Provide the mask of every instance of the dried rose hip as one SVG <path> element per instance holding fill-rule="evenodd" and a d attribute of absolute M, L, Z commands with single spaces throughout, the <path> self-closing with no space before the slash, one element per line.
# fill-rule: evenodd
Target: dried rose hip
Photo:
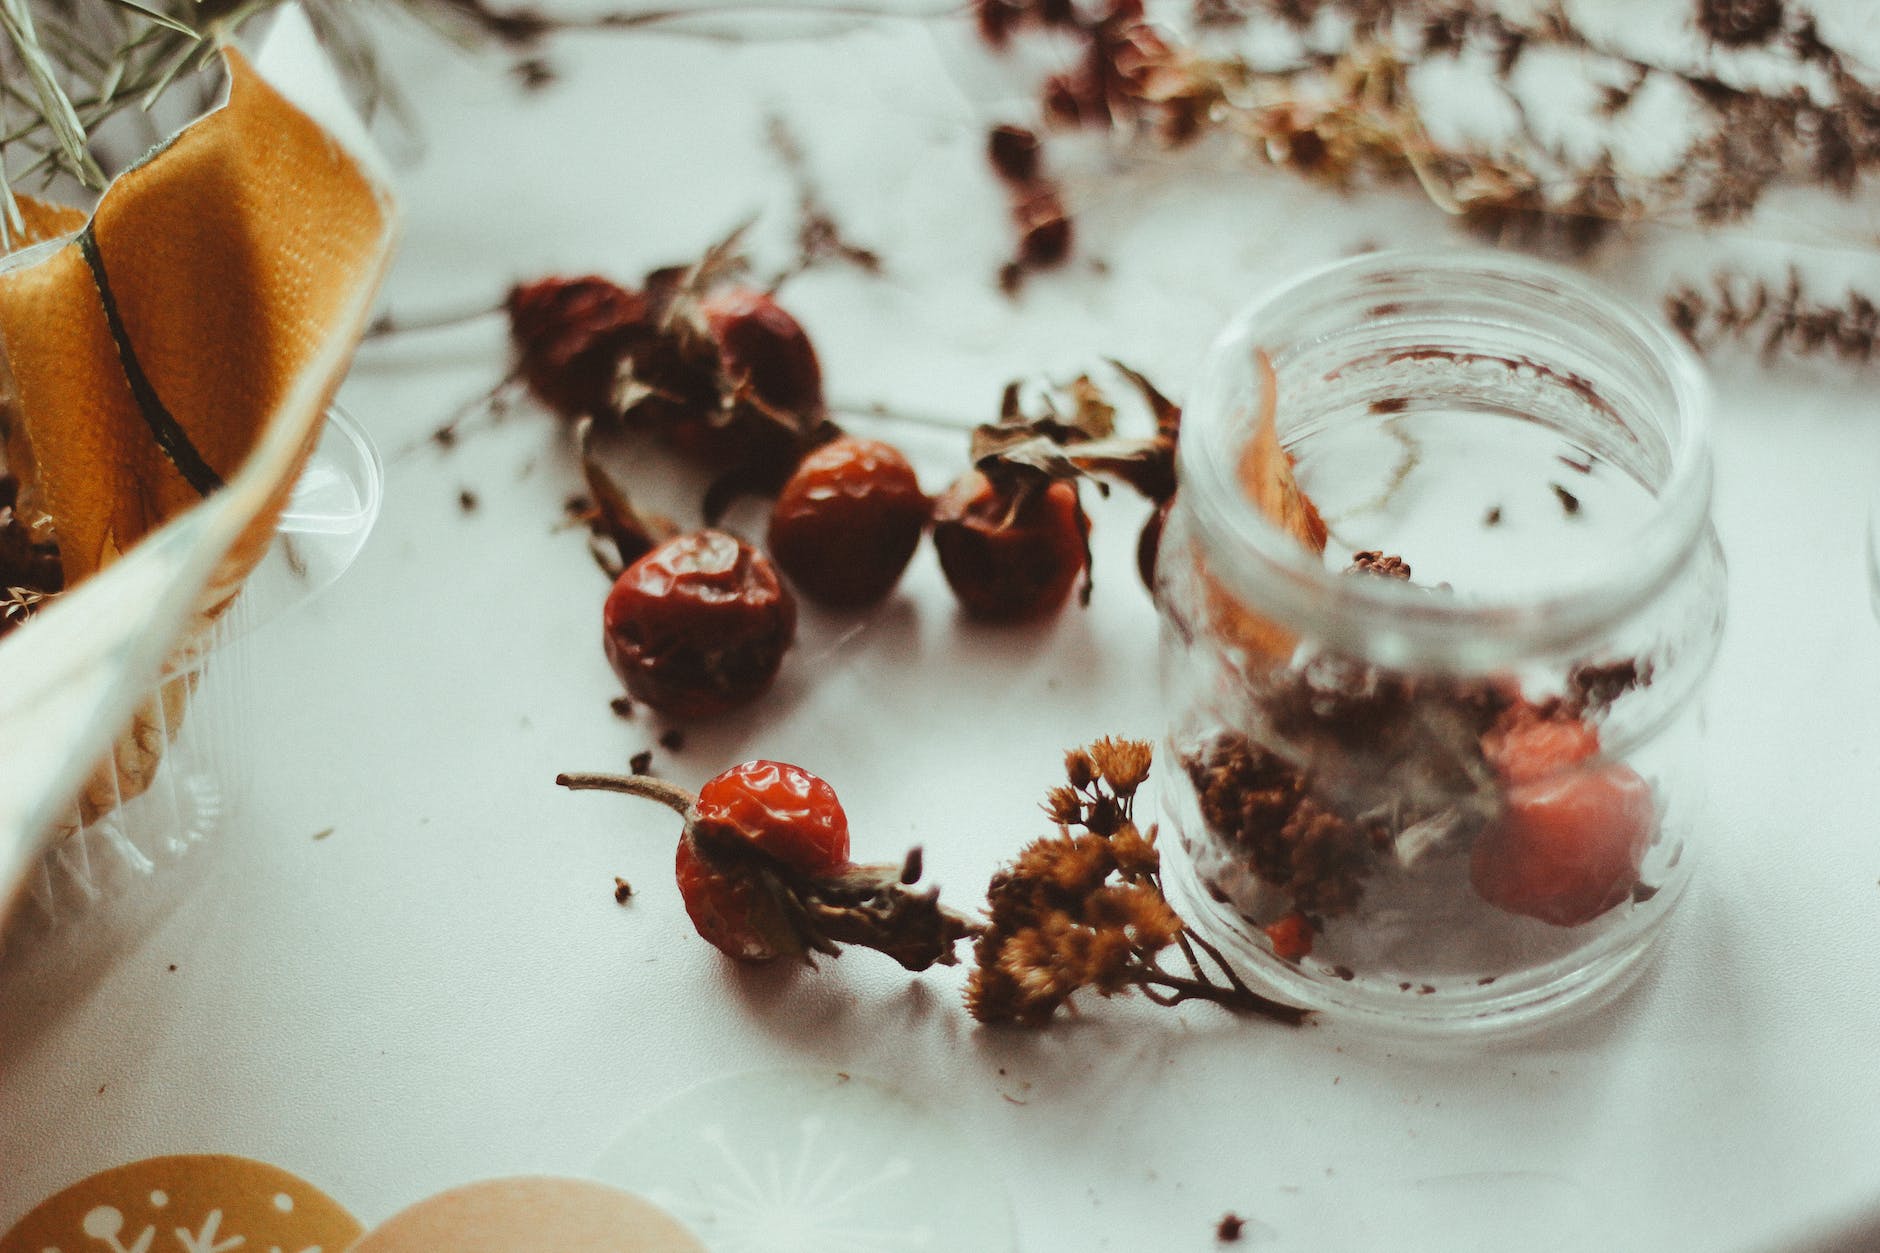
<path fill-rule="evenodd" d="M 1516 784 L 1507 792 L 1503 812 L 1476 837 L 1471 853 L 1471 881 L 1478 894 L 1497 907 L 1566 928 L 1589 922 L 1627 899 L 1638 880 L 1640 864 L 1656 822 L 1651 788 L 1636 772 L 1618 762 L 1572 769 L 1541 781 Z"/>
<path fill-rule="evenodd" d="M 804 950 L 777 901 L 748 876 L 723 872 L 705 862 L 690 839 L 680 839 L 675 858 L 675 876 L 684 907 L 698 934 L 725 954 L 740 961 L 759 963 L 785 956 L 801 956 Z"/>
<path fill-rule="evenodd" d="M 795 634 L 795 601 L 767 557 L 734 536 L 715 530 L 701 530 L 676 537 L 652 549 L 621 574 L 609 593 L 603 609 L 604 641 L 608 658 L 630 695 L 664 714 L 689 718 L 715 715 L 752 701 L 769 687 Z"/>
<path fill-rule="evenodd" d="M 711 779 L 700 789 L 695 806 L 696 829 L 699 839 L 746 842 L 793 869 L 812 874 L 826 874 L 849 862 L 849 838 L 847 817 L 832 786 L 818 776 L 792 764 L 758 759 L 730 768 Z"/>
<path fill-rule="evenodd" d="M 946 579 L 966 612 L 986 621 L 1013 622 L 1046 617 L 1061 609 L 1080 573 L 1086 569 L 1088 523 L 1073 482 L 1059 480 L 1015 497 L 976 469 L 959 478 L 935 503 L 933 537 Z"/>
<path fill-rule="evenodd" d="M 797 765 L 757 759 L 721 772 L 702 787 L 693 807 L 690 830 L 679 842 L 675 865 L 676 877 L 688 915 L 701 936 L 735 959 L 758 962 L 803 954 L 803 946 L 774 896 L 762 890 L 750 873 L 729 859 L 727 851 L 748 844 L 788 868 L 807 875 L 828 875 L 850 863 L 847 818 L 831 785 Z"/>
<path fill-rule="evenodd" d="M 772 510 L 767 544 L 774 559 L 801 592 L 816 601 L 839 607 L 855 607 L 875 603 L 891 592 L 909 562 L 928 521 L 930 505 L 911 466 L 898 450 L 881 441 L 842 437 L 807 455 L 783 487 Z"/>
<path fill-rule="evenodd" d="M 717 344 L 726 375 L 734 382 L 746 383 L 757 401 L 773 409 L 795 413 L 817 412 L 824 406 L 820 365 L 810 338 L 798 321 L 766 293 L 747 289 L 732 289 L 706 296 L 701 307 Z"/>
<path fill-rule="evenodd" d="M 511 338 L 518 355 L 518 370 L 532 393 L 558 415 L 568 419 L 605 414 L 613 409 L 613 394 L 619 369 L 633 343 L 650 331 L 648 304 L 643 296 L 597 276 L 574 278 L 549 278 L 512 287 L 505 301 Z"/>

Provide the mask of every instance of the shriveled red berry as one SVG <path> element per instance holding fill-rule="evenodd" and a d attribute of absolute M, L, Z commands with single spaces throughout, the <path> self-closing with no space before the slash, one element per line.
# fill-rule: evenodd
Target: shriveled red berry
<path fill-rule="evenodd" d="M 767 557 L 734 536 L 715 530 L 701 530 L 676 537 L 650 550 L 618 577 L 603 606 L 604 643 L 608 658 L 631 696 L 665 714 L 684 718 L 708 717 L 747 703 L 768 689 L 795 634 L 796 602 Z"/>
<path fill-rule="evenodd" d="M 1303 913 L 1295 910 L 1290 912 L 1263 928 L 1275 955 L 1285 961 L 1297 962 L 1310 954 L 1313 946 L 1314 930 L 1312 923 Z"/>
<path fill-rule="evenodd" d="M 853 607 L 876 603 L 891 591 L 903 573 L 927 524 L 931 506 L 906 458 L 892 446 L 880 441 L 843 436 L 810 453 L 798 466 L 776 499 L 769 524 L 768 547 L 776 562 L 803 594 L 818 602 L 840 607 Z"/>
<path fill-rule="evenodd" d="M 1015 510 L 1012 496 L 975 469 L 959 479 L 935 502 L 933 537 L 945 577 L 966 612 L 985 621 L 1011 622 L 1042 618 L 1062 608 L 1086 562 L 1087 523 L 1073 482 L 1057 481 L 1027 494 Z"/>
<path fill-rule="evenodd" d="M 780 905 L 748 863 L 738 861 L 737 852 L 747 846 L 806 876 L 827 875 L 849 863 L 848 818 L 830 784 L 795 764 L 755 759 L 731 768 L 707 781 L 693 804 L 690 830 L 680 841 L 675 870 L 687 911 L 700 935 L 735 959 L 759 962 L 804 952 Z"/>
<path fill-rule="evenodd" d="M 520 373 L 533 395 L 556 413 L 568 419 L 611 412 L 616 378 L 630 347 L 650 330 L 646 298 L 598 276 L 576 278 L 549 278 L 511 288 L 505 303 Z"/>
<path fill-rule="evenodd" d="M 702 858 L 689 838 L 679 841 L 675 862 L 675 873 L 683 904 L 698 934 L 730 957 L 745 962 L 764 962 L 785 956 L 800 956 L 804 951 L 777 902 L 765 893 L 757 880 L 749 875 L 728 874 L 716 870 Z"/>
<path fill-rule="evenodd" d="M 1627 899 L 1638 880 L 1640 864 L 1656 822 L 1651 788 L 1636 772 L 1619 762 L 1573 768 L 1541 781 L 1517 784 L 1508 791 L 1503 812 L 1476 837 L 1471 853 L 1471 881 L 1478 894 L 1499 908 L 1566 928 L 1589 922 Z"/>
<path fill-rule="evenodd" d="M 768 760 L 752 760 L 720 773 L 701 787 L 695 807 L 695 824 L 699 839 L 748 843 L 793 869 L 810 874 L 827 874 L 850 861 L 847 817 L 832 786 L 818 776 L 796 765 Z"/>
<path fill-rule="evenodd" d="M 823 406 L 822 375 L 813 345 L 802 325 L 767 293 L 746 289 L 730 289 L 707 296 L 701 304 L 704 315 L 717 344 L 726 374 L 733 382 L 745 382 L 758 401 L 773 409 L 795 414 L 819 413 Z"/>

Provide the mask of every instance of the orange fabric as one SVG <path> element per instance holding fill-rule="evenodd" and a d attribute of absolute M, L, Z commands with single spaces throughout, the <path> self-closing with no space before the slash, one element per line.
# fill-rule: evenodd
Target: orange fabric
<path fill-rule="evenodd" d="M 361 169 L 321 128 L 256 74 L 239 52 L 228 51 L 230 101 L 115 181 L 98 207 L 91 228 L 127 339 L 157 395 L 210 467 L 225 480 L 234 474 L 292 385 L 357 298 L 359 283 L 374 278 L 387 245 L 389 207 Z M 99 569 L 138 539 L 201 499 L 156 442 L 129 386 L 90 268 L 75 242 L 38 264 L 0 275 L 0 340 L 11 366 L 37 502 L 53 521 L 69 586 Z M 238 553 L 241 574 L 259 558 L 276 519 L 269 515 Z"/>

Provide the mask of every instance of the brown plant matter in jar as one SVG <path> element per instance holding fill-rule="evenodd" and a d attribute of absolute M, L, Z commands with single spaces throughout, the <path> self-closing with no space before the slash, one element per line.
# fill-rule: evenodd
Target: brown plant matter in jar
<path fill-rule="evenodd" d="M 1183 761 L 1205 825 L 1280 903 L 1268 937 L 1295 957 L 1310 946 L 1297 935 L 1299 917 L 1317 931 L 1360 906 L 1369 880 L 1389 865 L 1411 870 L 1437 847 L 1470 851 L 1470 879 L 1478 895 L 1497 907 L 1565 927 L 1587 923 L 1631 896 L 1654 820 L 1649 787 L 1628 766 L 1600 758 L 1599 724 L 1614 701 L 1650 680 L 1649 668 L 1629 659 L 1574 667 L 1559 695 L 1531 701 L 1512 678 L 1410 674 L 1323 652 L 1256 677 L 1250 687 L 1258 733 L 1222 732 L 1188 748 Z M 1364 552 L 1348 574 L 1407 579 L 1407 565 L 1394 556 Z"/>
<path fill-rule="evenodd" d="M 1036 1027 L 1050 1023 L 1080 989 L 1090 988 L 1106 998 L 1135 989 L 1162 1006 L 1205 999 L 1237 1013 L 1258 1014 L 1296 1025 L 1306 1014 L 1253 992 L 1214 946 L 1188 929 L 1164 897 L 1155 827 L 1141 828 L 1134 819 L 1134 798 L 1148 776 L 1153 752 L 1147 743 L 1106 738 L 1066 755 L 1067 784 L 1052 791 L 1044 809 L 1058 824 L 1058 834 L 1035 841 L 993 878 L 988 890 L 988 920 L 974 944 L 974 967 L 967 985 L 968 1010 L 981 1022 Z M 1187 972 L 1164 969 L 1159 956 L 1171 948 L 1181 953 Z"/>

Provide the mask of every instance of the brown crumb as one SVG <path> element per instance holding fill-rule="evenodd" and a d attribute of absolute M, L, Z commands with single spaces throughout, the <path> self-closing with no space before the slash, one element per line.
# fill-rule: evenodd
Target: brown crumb
<path fill-rule="evenodd" d="M 1384 415 L 1400 413 L 1406 410 L 1409 402 L 1405 397 L 1383 399 L 1372 402 L 1368 408 L 1371 413 L 1377 415 Z"/>
<path fill-rule="evenodd" d="M 1485 515 L 1483 525 L 1487 527 L 1494 527 L 1501 524 L 1503 517 L 1502 507 L 1498 505 L 1490 508 Z"/>
<path fill-rule="evenodd" d="M 1347 965 L 1337 965 L 1332 968 L 1332 974 L 1341 980 L 1349 982 L 1355 979 L 1355 971 Z"/>
<path fill-rule="evenodd" d="M 635 776 L 642 776 L 650 773 L 653 756 L 651 750 L 642 750 L 631 757 L 629 763 L 631 771 Z"/>
<path fill-rule="evenodd" d="M 1490 975 L 1478 979 L 1478 986 L 1488 986 L 1493 984 L 1496 980 L 1496 976 Z"/>
<path fill-rule="evenodd" d="M 1559 500 L 1565 513 L 1569 516 L 1577 515 L 1581 508 L 1581 502 L 1577 496 L 1558 483 L 1549 483 L 1550 487 Z"/>
<path fill-rule="evenodd" d="M 614 898 L 618 904 L 626 904 L 633 894 L 633 890 L 629 882 L 623 878 L 615 877 L 615 883 Z"/>
<path fill-rule="evenodd" d="M 458 501 L 460 510 L 466 514 L 475 512 L 479 506 L 480 502 L 478 496 L 472 491 L 468 489 L 462 489 L 459 494 Z"/>
<path fill-rule="evenodd" d="M 610 708 L 615 715 L 624 719 L 632 718 L 634 714 L 634 704 L 630 697 L 624 695 L 611 699 Z"/>
<path fill-rule="evenodd" d="M 684 751 L 686 740 L 684 730 L 677 728 L 669 728 L 659 736 L 658 741 L 661 746 L 670 752 L 676 753 Z"/>
<path fill-rule="evenodd" d="M 178 968 L 175 963 L 172 963 L 167 966 L 168 972 L 176 972 Z"/>
<path fill-rule="evenodd" d="M 1240 1242 L 1246 1221 L 1237 1214 L 1230 1212 L 1222 1216 L 1216 1226 L 1215 1235 L 1217 1243 L 1226 1244 Z"/>
<path fill-rule="evenodd" d="M 333 835 L 336 828 L 332 827 L 327 827 L 315 833 L 311 838 L 315 841 L 322 841 Z"/>
<path fill-rule="evenodd" d="M 1436 990 L 1434 986 L 1429 984 L 1423 984 L 1417 988 L 1417 995 L 1428 995 L 1433 994 Z"/>

